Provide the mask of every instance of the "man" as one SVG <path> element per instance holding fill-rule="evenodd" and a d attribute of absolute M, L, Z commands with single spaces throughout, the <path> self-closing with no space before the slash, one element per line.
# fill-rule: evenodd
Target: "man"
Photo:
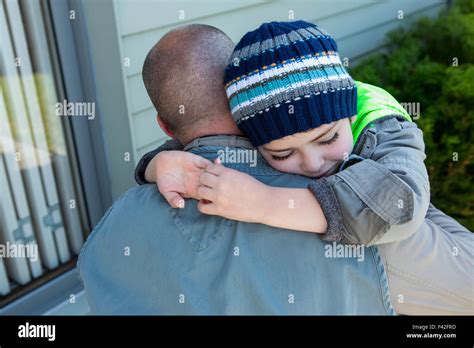
<path fill-rule="evenodd" d="M 387 280 L 379 254 L 375 247 L 365 248 L 364 257 L 353 255 L 326 257 L 326 244 L 313 233 L 299 233 L 257 224 L 244 223 L 199 213 L 196 200 L 188 200 L 183 209 L 172 209 L 153 184 L 129 189 L 109 210 L 96 227 L 85 244 L 78 261 L 78 270 L 83 282 L 92 312 L 98 314 L 394 314 L 390 303 Z M 169 32 L 152 49 L 145 60 L 143 75 L 146 88 L 158 112 L 158 121 L 162 129 L 185 146 L 185 150 L 212 160 L 222 151 L 246 152 L 256 156 L 256 161 L 229 161 L 226 166 L 245 172 L 270 185 L 293 187 L 306 187 L 311 179 L 279 172 L 269 167 L 246 138 L 242 137 L 230 114 L 223 85 L 224 69 L 233 48 L 231 40 L 218 29 L 203 25 L 191 25 Z"/>

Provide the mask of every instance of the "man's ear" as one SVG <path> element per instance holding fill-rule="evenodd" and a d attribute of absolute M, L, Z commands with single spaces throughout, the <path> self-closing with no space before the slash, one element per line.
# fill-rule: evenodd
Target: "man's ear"
<path fill-rule="evenodd" d="M 158 113 L 157 115 L 157 121 L 160 127 L 169 137 L 174 138 L 175 138 L 175 136 L 173 132 L 169 129 L 165 122 L 160 117 Z"/>

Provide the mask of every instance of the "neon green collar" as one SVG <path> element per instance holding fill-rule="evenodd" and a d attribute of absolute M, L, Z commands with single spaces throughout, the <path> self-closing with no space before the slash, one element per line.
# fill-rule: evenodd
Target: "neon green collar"
<path fill-rule="evenodd" d="M 400 103 L 390 94 L 381 88 L 368 84 L 356 81 L 357 91 L 357 116 L 356 120 L 352 125 L 352 131 L 355 145 L 358 138 L 368 124 L 377 119 L 389 115 L 398 114 L 404 117 L 409 121 L 412 121 L 412 119 Z"/>

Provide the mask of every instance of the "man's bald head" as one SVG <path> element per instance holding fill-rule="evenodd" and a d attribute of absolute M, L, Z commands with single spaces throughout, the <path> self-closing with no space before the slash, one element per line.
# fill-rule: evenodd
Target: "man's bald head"
<path fill-rule="evenodd" d="M 143 68 L 143 78 L 146 89 L 160 117 L 168 127 L 183 144 L 200 136 L 215 134 L 235 134 L 239 131 L 231 117 L 224 87 L 224 71 L 234 47 L 230 38 L 219 29 L 206 25 L 193 24 L 176 29 L 166 34 L 150 51 L 145 60 Z M 234 128 L 229 131 L 214 128 L 221 125 Z"/>

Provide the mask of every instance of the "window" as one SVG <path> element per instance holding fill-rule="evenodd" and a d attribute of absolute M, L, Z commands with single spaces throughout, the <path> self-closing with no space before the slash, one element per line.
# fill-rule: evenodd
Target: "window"
<path fill-rule="evenodd" d="M 0 59 L 1 90 L 0 97 L 0 176 L 1 185 L 0 208 L 0 309 L 6 304 L 63 271 L 73 267 L 90 225 L 88 220 L 74 147 L 74 141 L 70 118 L 67 111 L 72 111 L 74 116 L 86 116 L 73 107 L 84 105 L 67 104 L 54 43 L 47 2 L 21 2 L 15 0 L 0 2 L 0 20 L 2 48 Z"/>

